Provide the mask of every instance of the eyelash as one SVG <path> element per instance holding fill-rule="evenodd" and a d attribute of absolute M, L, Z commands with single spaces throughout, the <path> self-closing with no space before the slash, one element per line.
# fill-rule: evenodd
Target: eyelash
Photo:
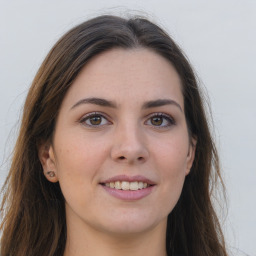
<path fill-rule="evenodd" d="M 147 119 L 145 122 L 146 125 L 150 125 L 154 127 L 154 128 L 161 129 L 167 128 L 171 126 L 176 124 L 174 119 L 169 115 L 164 113 L 153 113 L 147 117 Z M 80 123 L 88 127 L 101 127 L 106 125 L 113 124 L 108 120 L 110 119 L 100 112 L 93 112 L 85 115 L 79 122 Z M 90 120 L 94 117 L 100 117 L 100 124 L 92 124 L 86 123 L 86 121 Z M 152 123 L 152 119 L 155 118 L 159 118 L 160 116 L 162 123 L 159 125 L 153 125 Z M 161 124 L 165 121 L 164 120 L 168 123 L 164 125 Z M 102 120 L 104 119 L 106 123 L 102 124 Z M 148 124 L 148 122 L 151 122 L 151 124 Z"/>
<path fill-rule="evenodd" d="M 168 123 L 164 125 L 162 125 L 162 122 L 160 125 L 156 125 L 150 124 L 148 125 L 152 125 L 154 128 L 161 129 L 167 128 L 176 124 L 175 120 L 169 115 L 164 113 L 154 113 L 150 115 L 149 115 L 145 123 L 149 121 L 150 121 L 152 122 L 152 118 L 156 118 L 155 117 L 163 119 L 165 119 L 161 121 L 164 122 L 164 120 Z"/>
<path fill-rule="evenodd" d="M 103 113 L 99 112 L 91 112 L 93 113 L 89 113 L 84 116 L 83 117 L 79 122 L 84 125 L 90 127 L 99 127 L 104 126 L 112 123 L 108 120 L 108 119 Z M 85 122 L 89 120 L 94 117 L 99 117 L 102 119 L 100 120 L 104 119 L 108 122 L 105 124 L 100 124 L 102 123 L 95 125 L 97 124 L 89 124 Z"/>

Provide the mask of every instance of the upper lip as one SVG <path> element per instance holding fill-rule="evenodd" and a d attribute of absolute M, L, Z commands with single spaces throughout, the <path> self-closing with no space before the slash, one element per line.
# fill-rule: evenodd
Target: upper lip
<path fill-rule="evenodd" d="M 119 175 L 112 177 L 101 182 L 100 182 L 101 184 L 106 183 L 114 182 L 118 181 L 122 181 L 135 182 L 135 181 L 142 182 L 146 183 L 150 185 L 155 185 L 156 183 L 149 179 L 141 175 L 130 176 L 124 175 Z"/>

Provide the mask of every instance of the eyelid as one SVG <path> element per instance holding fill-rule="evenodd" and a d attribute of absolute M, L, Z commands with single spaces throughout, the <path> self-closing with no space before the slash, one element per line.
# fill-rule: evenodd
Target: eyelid
<path fill-rule="evenodd" d="M 87 127 L 100 127 L 111 124 L 113 123 L 108 119 L 110 119 L 107 114 L 97 111 L 92 111 L 94 112 L 90 112 L 82 116 L 78 121 L 78 122 Z M 94 125 L 90 125 L 85 123 L 85 121 L 91 117 L 93 117 L 94 116 L 100 116 L 105 119 L 107 120 L 108 124 Z"/>
<path fill-rule="evenodd" d="M 169 123 L 170 124 L 162 126 L 158 126 L 151 124 L 154 128 L 160 129 L 167 128 L 176 124 L 176 122 L 174 118 L 169 114 L 168 114 L 161 112 L 155 112 L 157 113 L 153 113 L 148 115 L 146 120 L 145 123 L 151 119 L 149 118 L 157 117 L 161 117 L 166 119 Z"/>
<path fill-rule="evenodd" d="M 90 112 L 82 116 L 78 121 L 78 122 L 87 127 L 98 128 L 108 125 L 112 124 L 111 120 L 110 122 L 110 117 L 106 114 L 102 112 L 96 111 L 92 111 L 94 112 Z M 169 114 L 168 114 L 161 112 L 154 112 L 156 113 L 152 113 L 146 116 L 146 120 L 145 120 L 144 124 L 149 125 L 153 127 L 158 129 L 162 129 L 167 128 L 176 124 L 176 123 L 173 117 Z M 91 117 L 94 117 L 92 116 L 100 116 L 106 120 L 107 122 L 106 124 L 102 124 L 96 125 L 84 123 Z M 152 117 L 161 117 L 165 119 L 168 123 L 167 125 L 159 125 L 159 126 L 151 124 L 147 124 L 148 120 L 149 122 Z"/>

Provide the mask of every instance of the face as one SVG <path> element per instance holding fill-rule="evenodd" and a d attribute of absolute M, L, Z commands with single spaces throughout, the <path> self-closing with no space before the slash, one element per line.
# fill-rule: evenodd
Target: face
<path fill-rule="evenodd" d="M 59 182 L 65 199 L 67 222 L 68 227 L 82 227 L 86 229 L 115 234 L 130 234 L 144 232 L 155 229 L 165 230 L 167 217 L 174 207 L 180 197 L 185 177 L 189 173 L 194 157 L 194 148 L 190 143 L 184 112 L 184 105 L 180 78 L 171 64 L 162 57 L 151 51 L 144 49 L 127 50 L 121 49 L 114 49 L 97 56 L 90 61 L 82 70 L 67 93 L 61 106 L 52 143 L 40 151 L 40 158 L 46 174 L 50 170 L 56 173 L 54 177 L 46 176 L 50 182 Z"/>

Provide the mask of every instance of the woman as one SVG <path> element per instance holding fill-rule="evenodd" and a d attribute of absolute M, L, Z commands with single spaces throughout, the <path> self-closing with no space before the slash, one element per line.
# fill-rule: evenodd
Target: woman
<path fill-rule="evenodd" d="M 227 255 L 222 232 L 211 202 L 211 190 L 221 178 L 217 153 L 211 137 L 199 90 L 193 70 L 179 48 L 163 30 L 145 19 L 139 18 L 125 19 L 112 16 L 101 16 L 81 24 L 70 31 L 59 40 L 50 52 L 37 73 L 26 99 L 20 133 L 16 144 L 10 171 L 5 184 L 5 192 L 2 207 L 4 215 L 2 225 L 1 256 L 68 255 L 173 255 L 206 256 Z"/>

